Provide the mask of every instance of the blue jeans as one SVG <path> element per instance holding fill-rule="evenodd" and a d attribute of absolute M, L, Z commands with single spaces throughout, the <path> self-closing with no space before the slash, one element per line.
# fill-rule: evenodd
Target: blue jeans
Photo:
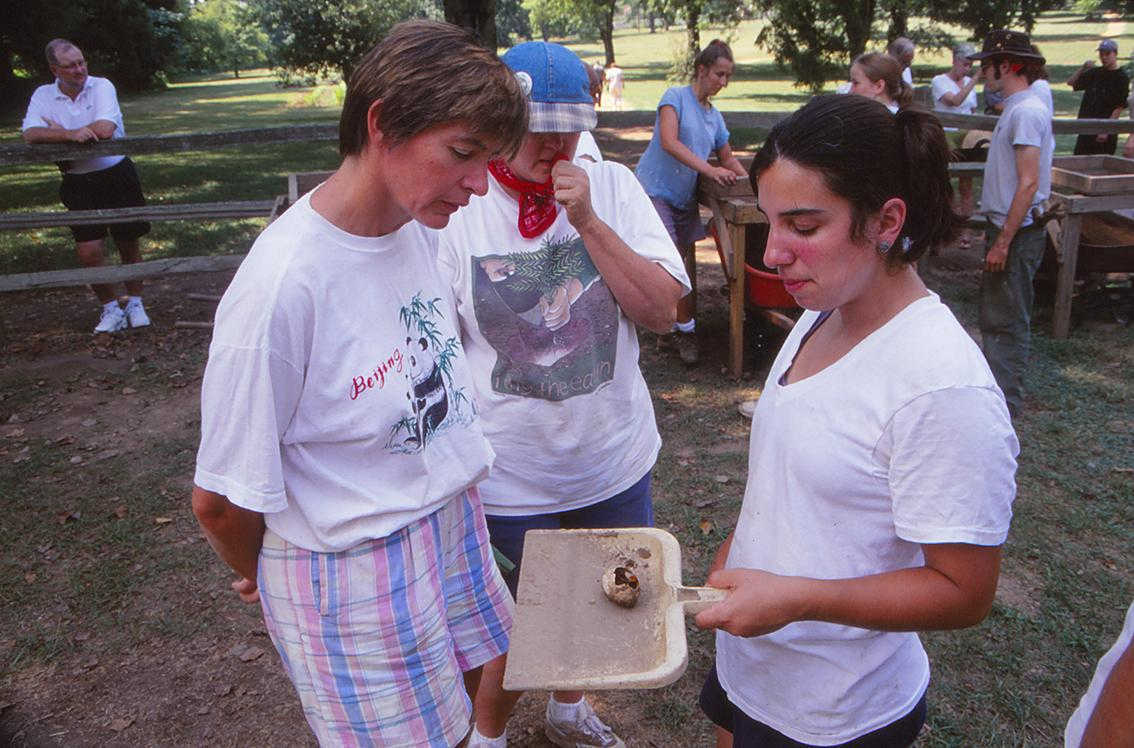
<path fill-rule="evenodd" d="M 982 349 L 992 372 L 1005 397 L 1010 410 L 1014 414 L 1021 408 L 1023 393 L 1022 381 L 1030 350 L 1030 322 L 1034 298 L 1033 279 L 1042 259 L 1046 243 L 1046 233 L 1042 227 L 1032 225 L 1018 231 L 1011 242 L 1004 271 L 982 273 L 980 289 L 980 328 L 982 335 Z M 991 227 L 986 230 L 987 246 L 991 246 L 1000 232 L 998 228 Z"/>
<path fill-rule="evenodd" d="M 581 508 L 555 513 L 519 516 L 486 515 L 491 544 L 516 566 L 512 571 L 500 570 L 508 587 L 515 598 L 521 566 L 524 535 L 530 529 L 574 529 L 648 527 L 653 525 L 653 516 L 651 492 L 651 473 L 647 474 L 627 489 L 609 498 Z"/>

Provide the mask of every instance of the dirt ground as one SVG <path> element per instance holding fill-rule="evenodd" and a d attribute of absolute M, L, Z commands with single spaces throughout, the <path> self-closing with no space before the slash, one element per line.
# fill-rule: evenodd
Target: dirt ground
<path fill-rule="evenodd" d="M 20 746 L 169 745 L 297 745 L 314 744 L 255 607 L 243 606 L 226 587 L 232 576 L 202 540 L 188 503 L 199 424 L 198 389 L 207 351 L 209 330 L 175 327 L 174 322 L 210 320 L 214 303 L 188 299 L 188 294 L 220 295 L 232 274 L 214 273 L 156 279 L 145 292 L 154 327 L 116 336 L 90 336 L 96 309 L 86 288 L 4 294 L 2 298 L 3 356 L 0 362 L 0 486 L 4 495 L 0 532 L 20 554 L 2 554 L 0 591 L 0 679 L 0 743 Z M 647 333 L 642 334 L 642 366 L 654 394 L 657 419 L 665 443 L 654 480 L 659 524 L 681 537 L 688 583 L 700 582 L 714 550 L 731 525 L 744 486 L 748 425 L 735 411 L 737 401 L 754 396 L 778 339 L 774 330 L 749 332 L 746 377 L 737 383 L 723 375 L 727 350 L 725 282 L 710 243 L 698 248 L 702 364 L 687 371 Z M 676 684 L 660 691 L 600 693 L 590 699 L 630 745 L 707 745 L 712 731 L 696 709 L 696 695 L 711 661 L 711 638 L 690 630 L 690 672 Z M 542 714 L 547 694 L 533 693 L 523 698 L 508 730 L 515 746 L 543 746 Z M 649 137 L 647 130 L 599 135 L 605 152 L 629 161 Z M 973 252 L 943 257 L 941 273 L 972 273 Z"/>
<path fill-rule="evenodd" d="M 255 608 L 241 605 L 226 588 L 231 576 L 203 541 L 188 506 L 199 415 L 198 391 L 209 338 L 208 330 L 175 328 L 174 321 L 210 319 L 214 304 L 185 299 L 188 293 L 220 295 L 231 276 L 230 272 L 171 277 L 149 284 L 145 292 L 154 327 L 116 336 L 90 336 L 95 310 L 85 288 L 7 294 L 3 312 L 7 342 L 0 372 L 0 457 L 10 512 L 0 525 L 6 537 L 43 534 L 31 557 L 6 558 L 4 596 L 26 611 L 30 598 L 43 597 L 35 620 L 6 621 L 0 640 L 0 661 L 14 664 L 0 679 L 0 744 L 28 746 L 83 745 L 292 745 L 312 743 L 294 694 Z M 625 692 L 593 695 L 591 700 L 633 745 L 673 745 L 666 722 L 652 727 L 643 714 L 654 707 L 647 696 Z M 545 694 L 526 695 L 509 728 L 515 745 L 547 745 L 541 734 Z M 665 433 L 674 416 L 663 399 L 658 412 L 668 453 L 691 455 L 687 441 Z M 708 263 L 701 278 L 706 297 L 719 299 L 724 276 Z M 743 454 L 746 425 L 730 408 L 727 417 L 736 430 L 728 449 L 737 459 Z M 644 342 L 643 370 L 677 365 Z M 705 363 L 706 379 L 717 378 L 724 356 L 724 346 Z M 116 576 L 146 575 L 142 589 Z M 116 600 L 103 589 L 109 585 L 127 587 Z M 166 574 L 148 568 L 164 561 L 172 566 Z M 113 542 L 120 531 L 129 534 L 118 548 Z M 744 485 L 737 470 L 732 486 Z M 667 500 L 659 486 L 658 506 Z"/>

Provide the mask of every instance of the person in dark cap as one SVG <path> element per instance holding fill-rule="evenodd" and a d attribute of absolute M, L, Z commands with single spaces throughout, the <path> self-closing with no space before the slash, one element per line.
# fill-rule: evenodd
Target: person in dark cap
<path fill-rule="evenodd" d="M 1045 232 L 1036 220 L 1040 205 L 1050 194 L 1052 160 L 1054 145 L 1050 111 L 1030 87 L 1046 61 L 1031 45 L 1027 34 L 999 29 L 988 34 L 980 53 L 971 56 L 979 62 L 987 89 L 1004 94 L 1004 109 L 993 131 L 983 177 L 980 211 L 988 220 L 985 267 L 981 282 L 980 324 L 983 352 L 1014 417 L 1022 405 L 1022 377 L 1030 347 L 1030 317 L 1033 300 L 1032 282 L 1045 248 Z"/>
<path fill-rule="evenodd" d="M 1103 39 L 1096 48 L 1101 65 L 1096 67 L 1092 60 L 1088 60 L 1066 81 L 1074 90 L 1084 92 L 1078 115 L 1079 119 L 1117 119 L 1127 104 L 1130 82 L 1126 71 L 1118 66 L 1118 45 L 1113 39 Z M 1114 155 L 1116 148 L 1117 134 L 1080 134 L 1077 138 L 1074 155 L 1098 154 Z"/>

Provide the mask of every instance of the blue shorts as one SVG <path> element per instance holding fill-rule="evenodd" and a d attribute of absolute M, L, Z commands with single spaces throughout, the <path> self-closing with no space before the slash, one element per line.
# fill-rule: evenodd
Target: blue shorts
<path fill-rule="evenodd" d="M 609 498 L 584 507 L 563 512 L 521 516 L 486 516 L 491 544 L 516 566 L 512 571 L 500 570 L 510 591 L 515 598 L 521 564 L 524 535 L 530 529 L 573 529 L 647 527 L 654 525 L 651 492 L 651 473 L 647 474 L 629 488 Z"/>
<path fill-rule="evenodd" d="M 699 698 L 699 704 L 703 712 L 718 726 L 732 734 L 734 748 L 813 748 L 807 744 L 793 740 L 765 724 L 754 720 L 731 702 L 719 681 L 715 664 L 707 676 Z M 927 701 L 924 693 L 913 709 L 904 716 L 885 726 L 847 742 L 838 744 L 837 748 L 905 748 L 913 743 L 925 722 L 927 711 Z"/>
<path fill-rule="evenodd" d="M 699 208 L 696 202 L 685 208 L 678 208 L 659 198 L 651 197 L 651 201 L 671 238 L 680 253 L 684 254 L 686 249 L 707 236 L 704 223 L 700 217 Z"/>

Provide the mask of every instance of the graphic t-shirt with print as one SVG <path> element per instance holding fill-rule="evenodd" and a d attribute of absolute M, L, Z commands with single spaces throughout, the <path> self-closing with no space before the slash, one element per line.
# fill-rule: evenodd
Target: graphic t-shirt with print
<path fill-rule="evenodd" d="M 319 551 L 341 551 L 367 539 L 383 537 L 432 512 L 485 475 L 492 460 L 491 448 L 481 432 L 449 291 L 436 274 L 436 233 L 413 221 L 384 237 L 360 237 L 342 231 L 313 210 L 306 195 L 260 235 L 219 304 L 202 390 L 202 439 L 197 459 L 196 484 L 250 510 L 264 513 L 267 526 L 292 544 Z"/>
<path fill-rule="evenodd" d="M 451 280 L 484 430 L 498 456 L 489 476 L 479 487 L 486 514 L 515 516 L 561 511 L 593 504 L 630 487 L 653 467 L 660 444 L 650 396 L 638 366 L 639 349 L 635 325 L 625 317 L 562 208 L 552 226 L 539 237 L 525 240 L 517 230 L 518 203 L 491 177 L 486 197 L 476 197 L 441 231 L 439 256 L 443 276 Z M 579 164 L 588 174 L 594 210 L 637 254 L 659 263 L 688 289 L 688 281 L 681 260 L 655 210 L 630 171 L 618 163 Z"/>

